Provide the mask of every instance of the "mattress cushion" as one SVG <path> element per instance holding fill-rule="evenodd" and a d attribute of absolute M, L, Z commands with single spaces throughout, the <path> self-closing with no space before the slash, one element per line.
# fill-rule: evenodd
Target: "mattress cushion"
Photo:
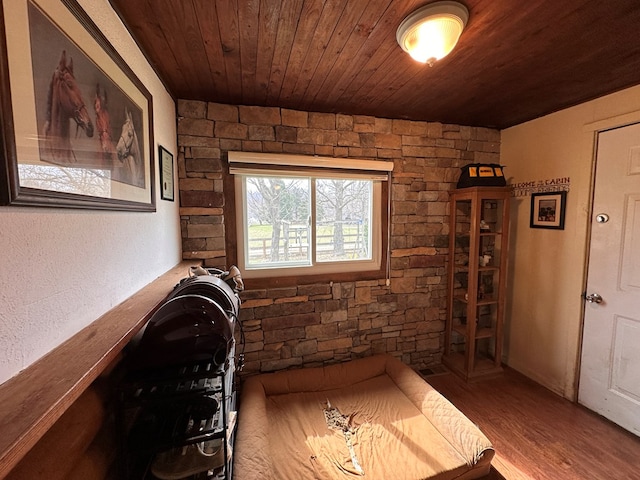
<path fill-rule="evenodd" d="M 355 478 L 363 475 L 373 479 L 440 480 L 476 478 L 487 473 L 494 453 L 490 443 L 478 428 L 410 368 L 391 356 L 377 356 L 326 367 L 301 369 L 254 376 L 244 381 L 239 414 L 239 429 L 236 442 L 234 468 L 241 479 L 271 479 L 286 480 Z"/>
<path fill-rule="evenodd" d="M 270 449 L 275 479 L 342 479 L 346 476 L 363 474 L 370 478 L 381 479 L 451 479 L 458 476 L 457 468 L 466 463 L 464 459 L 403 393 L 388 375 L 382 375 L 348 387 L 320 392 L 293 393 L 268 397 L 266 405 L 269 422 Z M 345 419 L 345 425 L 328 425 L 325 413 L 327 407 L 337 410 Z M 361 469 L 355 467 L 346 438 L 350 437 L 356 463 Z"/>

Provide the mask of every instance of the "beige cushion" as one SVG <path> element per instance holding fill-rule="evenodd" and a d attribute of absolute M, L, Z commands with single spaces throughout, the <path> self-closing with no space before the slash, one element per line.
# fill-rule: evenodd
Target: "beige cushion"
<path fill-rule="evenodd" d="M 391 356 L 382 355 L 321 368 L 308 368 L 253 376 L 244 381 L 238 417 L 238 427 L 234 459 L 234 477 L 242 480 L 261 479 L 285 480 L 354 478 L 358 471 L 352 461 L 343 431 L 328 428 L 324 412 L 328 402 L 351 420 L 353 450 L 366 477 L 377 479 L 443 479 L 477 478 L 488 473 L 494 452 L 489 441 L 468 419 L 410 368 Z"/>

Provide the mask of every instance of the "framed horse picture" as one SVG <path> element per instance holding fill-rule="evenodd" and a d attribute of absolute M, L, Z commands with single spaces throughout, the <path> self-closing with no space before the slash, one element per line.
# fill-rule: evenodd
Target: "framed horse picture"
<path fill-rule="evenodd" d="M 0 53 L 0 204 L 13 205 L 143 211 L 155 211 L 152 108 L 151 94 L 75 0 L 0 0 L 0 40 L 3 44 Z"/>

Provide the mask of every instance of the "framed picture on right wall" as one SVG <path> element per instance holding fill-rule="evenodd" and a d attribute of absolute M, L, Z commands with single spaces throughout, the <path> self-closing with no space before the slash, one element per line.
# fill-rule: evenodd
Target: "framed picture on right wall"
<path fill-rule="evenodd" d="M 558 229 L 563 230 L 564 226 L 567 191 L 557 192 L 533 193 L 531 196 L 531 205 L 530 228 L 535 228 Z"/>

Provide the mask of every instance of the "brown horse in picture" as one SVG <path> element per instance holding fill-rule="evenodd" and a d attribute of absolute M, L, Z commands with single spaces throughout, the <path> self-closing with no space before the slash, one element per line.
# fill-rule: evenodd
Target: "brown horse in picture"
<path fill-rule="evenodd" d="M 77 162 L 70 140 L 70 119 L 76 122 L 76 136 L 80 127 L 88 137 L 93 137 L 94 128 L 90 118 L 81 92 L 74 75 L 72 58 L 67 62 L 66 50 L 63 50 L 58 65 L 53 74 L 48 91 L 46 121 L 44 127 L 45 150 L 48 154 L 46 160 L 56 163 L 73 163 Z"/>
<path fill-rule="evenodd" d="M 97 82 L 94 103 L 94 109 L 96 116 L 96 128 L 100 145 L 101 160 L 106 165 L 112 165 L 115 155 L 115 145 L 114 147 L 110 118 L 108 107 L 107 94 L 106 90 Z"/>

